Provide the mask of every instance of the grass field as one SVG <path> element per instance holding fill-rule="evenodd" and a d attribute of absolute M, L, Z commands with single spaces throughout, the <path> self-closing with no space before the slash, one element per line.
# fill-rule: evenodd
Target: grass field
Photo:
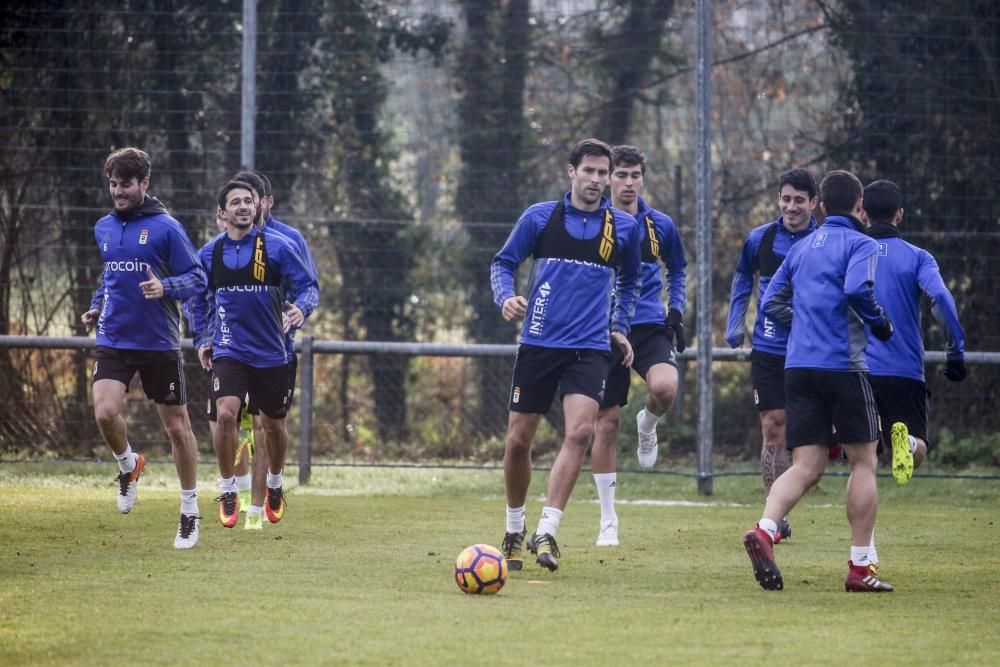
<path fill-rule="evenodd" d="M 713 497 L 698 496 L 691 478 L 637 473 L 620 474 L 621 548 L 595 548 L 599 512 L 589 474 L 583 475 L 561 525 L 562 568 L 552 575 L 529 561 L 496 597 L 464 596 L 452 580 L 453 559 L 468 543 L 500 541 L 503 530 L 502 476 L 497 470 L 316 468 L 309 487 L 289 486 L 286 520 L 259 533 L 224 529 L 214 520 L 216 487 L 211 465 L 200 468 L 204 522 L 199 547 L 183 553 L 171 549 L 179 504 L 172 465 L 148 466 L 133 513 L 123 517 L 115 509 L 112 465 L 0 464 L 0 487 L 4 500 L 0 528 L 0 665 L 136 664 L 639 665 L 994 665 L 1000 663 L 1000 481 L 917 478 L 904 488 L 880 477 L 881 504 L 877 532 L 883 577 L 898 590 L 882 595 L 843 593 L 850 537 L 843 508 L 844 477 L 827 477 L 792 514 L 793 538 L 775 549 L 787 583 L 784 592 L 763 592 L 755 583 L 740 537 L 759 516 L 762 505 L 757 477 L 717 477 Z M 536 472 L 528 508 L 529 533 L 537 521 L 546 475 Z"/>

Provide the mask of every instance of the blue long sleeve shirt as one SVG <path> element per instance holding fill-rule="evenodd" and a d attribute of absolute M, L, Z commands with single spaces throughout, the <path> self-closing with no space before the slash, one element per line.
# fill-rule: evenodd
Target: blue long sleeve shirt
<path fill-rule="evenodd" d="M 638 224 L 632 215 L 611 207 L 615 229 L 614 241 L 620 252 L 618 269 L 596 263 L 541 256 L 534 261 L 528 297 L 528 310 L 520 338 L 521 343 L 544 347 L 606 350 L 610 348 L 610 331 L 629 333 L 639 293 L 641 259 Z M 536 244 L 556 206 L 556 200 L 533 205 L 522 214 L 503 247 L 494 258 L 491 265 L 491 284 L 495 303 L 500 309 L 505 300 L 516 295 L 514 286 L 518 267 L 533 254 Z M 567 193 L 563 198 L 566 232 L 574 239 L 595 239 L 604 230 L 605 212 L 611 205 L 603 196 L 597 211 L 582 211 L 572 206 Z"/>
<path fill-rule="evenodd" d="M 181 346 L 180 311 L 177 302 L 203 292 L 206 285 L 206 274 L 194 248 L 182 225 L 168 214 L 164 206 L 156 199 L 148 195 L 137 208 L 123 215 L 111 212 L 96 223 L 94 233 L 104 264 L 100 285 L 93 298 L 91 308 L 100 312 L 96 327 L 96 341 L 98 345 L 119 349 L 160 351 L 179 350 Z M 148 280 L 147 268 L 151 269 L 163 285 L 164 295 L 159 299 L 146 299 L 139 284 Z"/>
<path fill-rule="evenodd" d="M 848 216 L 830 216 L 805 242 L 794 244 L 765 291 L 762 307 L 766 315 L 790 327 L 785 367 L 843 371 L 867 370 L 865 355 L 867 336 L 864 325 L 871 326 L 884 322 L 884 312 L 875 297 L 873 289 L 878 251 L 877 242 L 865 234 L 860 222 Z"/>
<path fill-rule="evenodd" d="M 669 309 L 676 309 L 683 315 L 687 303 L 686 285 L 686 269 L 687 263 L 681 239 L 673 219 L 669 216 L 649 206 L 642 197 L 638 197 L 638 211 L 635 218 L 639 226 L 640 242 L 644 245 L 649 244 L 656 259 L 652 261 L 642 261 L 640 271 L 641 289 L 632 324 L 662 324 L 666 319 L 662 296 L 664 285 L 661 273 L 661 261 L 666 270 L 666 286 Z"/>
<path fill-rule="evenodd" d="M 947 352 L 952 353 L 964 353 L 965 338 L 952 294 L 945 285 L 934 257 L 927 251 L 903 240 L 897 228 L 890 224 L 872 225 L 869 234 L 878 242 L 879 256 L 876 270 L 875 295 L 893 323 L 895 334 L 887 341 L 883 342 L 869 334 L 866 357 L 872 375 L 904 377 L 924 381 L 924 348 L 921 325 L 920 308 L 920 293 L 928 295 L 933 303 L 932 312 L 948 333 Z"/>
<path fill-rule="evenodd" d="M 304 297 L 313 311 L 318 304 L 319 296 L 319 274 L 308 245 L 303 235 L 295 228 L 269 215 L 268 219 L 265 221 L 264 228 L 278 233 L 288 239 L 304 261 L 312 276 L 316 279 L 315 288 L 310 290 Z M 294 355 L 295 335 L 297 328 L 291 328 L 286 336 L 286 345 L 290 355 Z M 293 301 L 300 295 L 294 294 L 289 294 L 289 299 Z"/>
<path fill-rule="evenodd" d="M 807 227 L 797 232 L 791 232 L 783 225 L 783 216 L 779 216 L 776 220 L 754 228 L 746 238 L 736 268 L 732 282 L 726 336 L 727 343 L 733 348 L 741 347 L 745 339 L 746 317 L 756 276 L 760 273 L 761 244 L 770 229 L 775 228 L 772 251 L 777 258 L 784 258 L 792 246 L 813 232 L 817 226 L 815 219 L 811 219 Z M 759 275 L 757 308 L 751 342 L 752 348 L 767 353 L 782 356 L 786 354 L 788 328 L 769 317 L 762 310 L 763 297 L 771 280 L 772 275 Z"/>
<path fill-rule="evenodd" d="M 294 302 L 308 319 L 316 304 L 307 297 L 318 289 L 316 279 L 299 253 L 286 238 L 275 232 L 255 228 L 244 238 L 236 242 L 224 232 L 205 245 L 199 253 L 209 277 L 209 289 L 188 304 L 192 325 L 196 330 L 196 344 L 201 347 L 210 343 L 213 347 L 213 358 L 229 357 L 256 368 L 267 368 L 285 364 L 290 358 L 282 328 L 282 315 L 287 293 L 297 295 Z M 252 284 L 216 288 L 213 261 L 216 244 L 222 243 L 222 261 L 228 269 L 243 269 L 253 260 L 255 241 L 258 234 L 264 235 L 267 255 L 267 274 L 278 276 L 279 286 L 268 284 Z"/>

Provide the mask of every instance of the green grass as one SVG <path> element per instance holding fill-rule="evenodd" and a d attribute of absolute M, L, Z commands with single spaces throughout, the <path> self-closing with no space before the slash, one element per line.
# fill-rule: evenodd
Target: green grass
<path fill-rule="evenodd" d="M 883 576 L 898 588 L 893 594 L 863 595 L 842 592 L 850 539 L 843 507 L 844 478 L 829 477 L 792 512 L 793 538 L 775 549 L 787 583 L 783 592 L 763 592 L 755 583 L 740 538 L 762 510 L 758 478 L 719 477 L 710 499 L 698 495 L 690 478 L 632 473 L 620 474 L 622 544 L 614 550 L 594 547 L 599 513 L 589 475 L 582 476 L 561 527 L 562 568 L 552 575 L 529 561 L 494 598 L 460 594 L 452 578 L 453 559 L 468 543 L 498 543 L 503 531 L 502 475 L 494 470 L 316 468 L 309 487 L 291 485 L 286 520 L 259 533 L 222 529 L 214 519 L 216 487 L 211 466 L 201 466 L 203 527 L 199 547 L 183 553 L 171 549 L 179 503 L 172 466 L 151 464 L 141 484 L 139 502 L 130 516 L 115 511 L 112 465 L 0 464 L 0 488 L 5 502 L 0 520 L 0 665 L 128 664 L 601 665 L 627 664 L 990 665 L 1000 662 L 1000 482 L 918 478 L 903 488 L 882 477 L 878 537 Z M 536 473 L 529 502 L 529 529 L 536 523 L 546 474 Z M 641 500 L 684 501 L 690 504 L 641 504 Z"/>

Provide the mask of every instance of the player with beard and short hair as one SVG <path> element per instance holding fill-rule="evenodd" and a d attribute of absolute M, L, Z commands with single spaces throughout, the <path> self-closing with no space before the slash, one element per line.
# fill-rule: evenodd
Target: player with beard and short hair
<path fill-rule="evenodd" d="M 162 203 L 148 194 L 151 160 L 140 148 L 128 147 L 110 153 L 104 164 L 114 210 L 97 222 L 94 234 L 104 262 L 101 285 L 81 320 L 88 330 L 96 326 L 96 346 L 93 376 L 93 396 L 96 421 L 119 466 L 117 506 L 120 512 L 128 514 L 136 504 L 138 483 L 145 466 L 145 457 L 132 451 L 122 410 L 130 381 L 138 372 L 146 396 L 156 403 L 158 414 L 171 442 L 172 454 L 181 487 L 180 519 L 173 546 L 179 549 L 194 547 L 198 543 L 200 518 L 197 497 L 197 446 L 186 407 L 187 396 L 181 349 L 180 314 L 177 302 L 204 291 L 207 277 L 195 250 L 182 225 L 168 214 Z"/>

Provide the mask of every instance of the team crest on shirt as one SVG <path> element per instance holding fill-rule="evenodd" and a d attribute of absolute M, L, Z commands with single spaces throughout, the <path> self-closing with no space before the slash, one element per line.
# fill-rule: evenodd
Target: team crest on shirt
<path fill-rule="evenodd" d="M 149 230 L 147 229 L 141 229 L 139 237 L 139 241 L 138 241 L 140 245 L 146 245 L 148 240 Z"/>
<path fill-rule="evenodd" d="M 814 239 L 812 243 L 812 247 L 816 248 L 824 246 L 827 236 L 826 232 L 821 233 L 817 231 L 814 235 Z"/>
<path fill-rule="evenodd" d="M 220 387 L 220 381 L 218 376 L 213 376 L 213 390 L 217 392 L 219 391 Z"/>
<path fill-rule="evenodd" d="M 879 242 L 878 245 L 879 250 L 878 254 L 881 258 L 887 256 L 887 243 L 883 242 Z"/>
<path fill-rule="evenodd" d="M 513 390 L 512 399 L 512 403 L 516 404 L 519 402 L 520 394 L 520 386 L 515 386 Z"/>

